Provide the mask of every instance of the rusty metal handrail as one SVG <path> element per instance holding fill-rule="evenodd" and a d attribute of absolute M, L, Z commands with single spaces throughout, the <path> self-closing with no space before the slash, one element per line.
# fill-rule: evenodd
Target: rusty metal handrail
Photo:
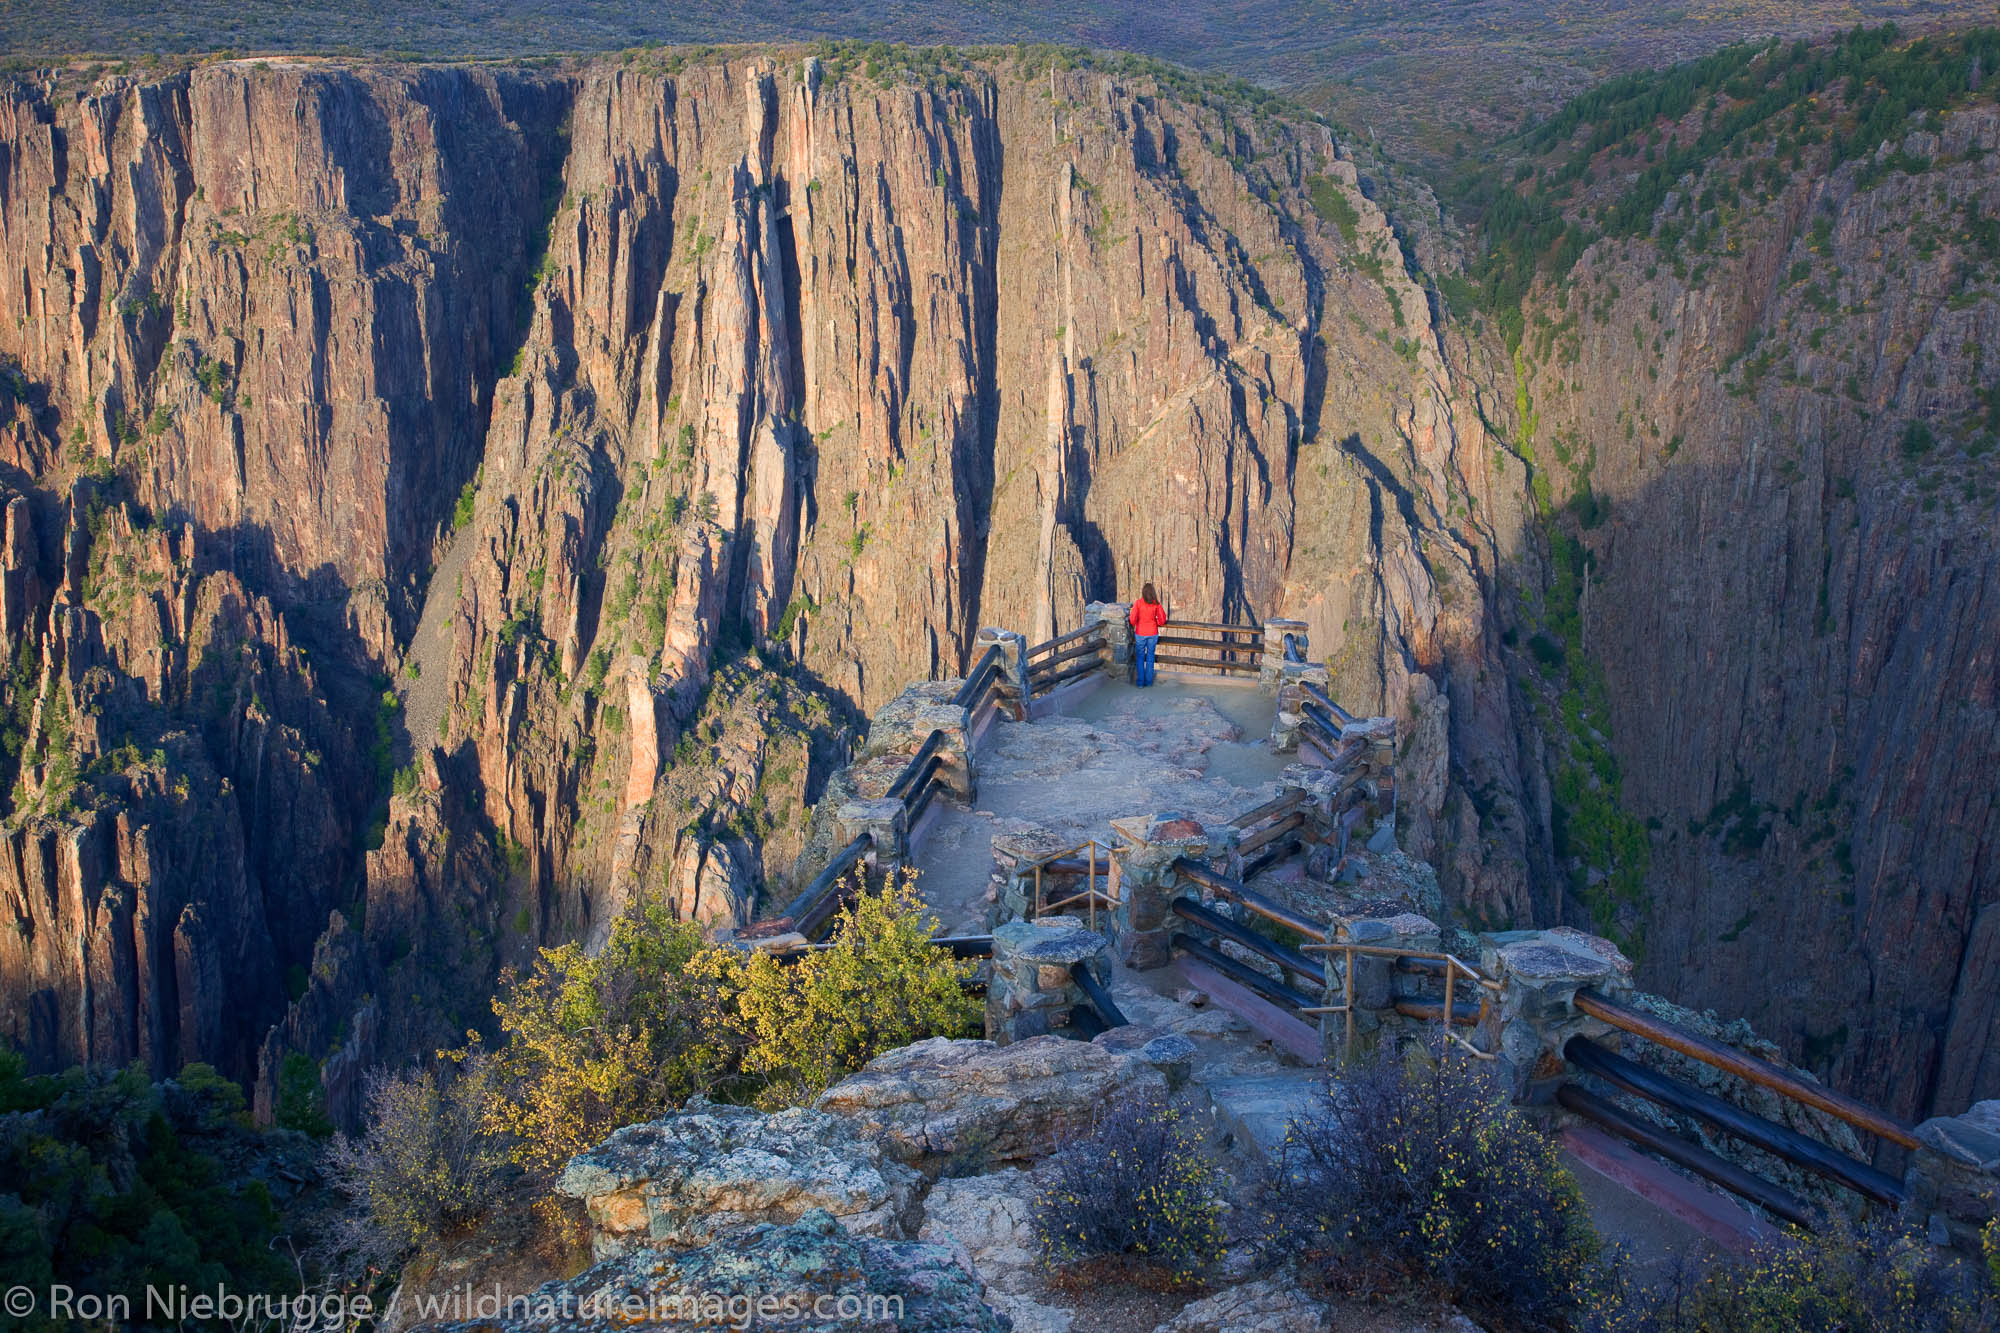
<path fill-rule="evenodd" d="M 1606 1023 L 1726 1071 L 1799 1102 L 1808 1105 L 1913 1151 L 1922 1146 L 1910 1129 L 1872 1107 L 1729 1047 L 1608 999 L 1592 990 L 1578 990 L 1573 1001 L 1579 1011 Z"/>
<path fill-rule="evenodd" d="M 1417 962 L 1435 962 L 1443 965 L 1444 976 L 1443 1014 L 1449 1016 L 1455 1011 L 1455 983 L 1461 976 L 1481 988 L 1477 1025 L 1483 1026 L 1489 1010 L 1489 993 L 1500 991 L 1501 986 L 1452 954 L 1440 951 L 1425 951 L 1394 947 L 1359 945 L 1340 940 L 1302 945 L 1304 952 L 1340 952 L 1344 955 L 1343 1002 L 1338 1005 L 1314 1006 L 1308 1013 L 1343 1015 L 1347 1048 L 1351 1049 L 1355 1037 L 1354 998 L 1355 955 L 1384 956 Z M 1497 1058 L 1496 1053 L 1483 1051 L 1453 1032 L 1451 1022 L 1444 1022 L 1443 1034 L 1449 1046 L 1456 1046 L 1477 1060 L 1490 1061 Z"/>
<path fill-rule="evenodd" d="M 1096 930 L 1096 914 L 1100 904 L 1108 911 L 1115 911 L 1121 901 L 1118 892 L 1118 876 L 1112 850 L 1093 838 L 1034 863 L 1034 899 L 1032 916 L 1036 918 L 1079 902 L 1086 903 L 1089 928 Z M 1062 862 L 1078 853 L 1085 853 L 1085 887 L 1082 891 L 1053 903 L 1044 902 L 1043 870 L 1052 864 Z M 1112 890 L 1107 894 L 1098 890 L 1098 861 L 1100 850 L 1109 869 Z"/>

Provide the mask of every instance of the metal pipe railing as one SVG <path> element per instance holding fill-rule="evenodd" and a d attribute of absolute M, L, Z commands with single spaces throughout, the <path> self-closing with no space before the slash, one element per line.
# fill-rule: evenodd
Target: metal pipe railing
<path fill-rule="evenodd" d="M 1820 1214 L 1792 1194 L 1738 1166 L 1626 1113 L 1619 1107 L 1574 1084 L 1564 1084 L 1556 1093 L 1558 1105 L 1755 1203 L 1782 1220 L 1813 1230 L 1823 1222 Z"/>
<path fill-rule="evenodd" d="M 1325 707 L 1338 725 L 1342 728 L 1356 720 L 1352 715 L 1330 698 L 1328 694 L 1315 683 L 1310 681 L 1301 681 L 1300 685 L 1303 692 L 1307 697 Z"/>
<path fill-rule="evenodd" d="M 1706 1122 L 1777 1157 L 1824 1176 L 1881 1203 L 1897 1206 L 1906 1198 L 1902 1184 L 1893 1177 L 1790 1128 L 1754 1114 L 1666 1074 L 1639 1064 L 1579 1034 L 1565 1043 L 1563 1056 L 1578 1068 L 1628 1092 Z"/>
<path fill-rule="evenodd" d="M 1170 937 L 1170 944 L 1282 1008 L 1298 1011 L 1310 1010 L 1314 1005 L 1312 999 L 1291 987 L 1221 952 L 1195 937 L 1182 932 L 1174 932 Z"/>
<path fill-rule="evenodd" d="M 1077 962 L 1070 966 L 1069 971 L 1072 978 L 1083 992 L 1107 1028 L 1126 1026 L 1129 1022 L 1107 991 L 1090 971 L 1086 962 Z"/>
<path fill-rule="evenodd" d="M 1574 1002 L 1578 1010 L 1611 1025 L 1731 1073 L 1831 1115 L 1911 1150 L 1921 1146 L 1910 1129 L 1874 1108 L 1708 1038 L 1686 1031 L 1655 1017 L 1610 1000 L 1591 990 L 1578 990 Z"/>
<path fill-rule="evenodd" d="M 1241 923 L 1226 918 L 1188 897 L 1178 897 L 1171 903 L 1171 910 L 1184 919 L 1201 926 L 1294 974 L 1305 978 L 1323 990 L 1326 983 L 1325 968 L 1297 951 L 1264 937 Z"/>

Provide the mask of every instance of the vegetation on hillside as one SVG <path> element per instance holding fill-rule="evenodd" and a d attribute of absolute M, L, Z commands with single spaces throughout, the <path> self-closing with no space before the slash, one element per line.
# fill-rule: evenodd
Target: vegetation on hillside
<path fill-rule="evenodd" d="M 0 1048 L 0 1288 L 45 1293 L 60 1283 L 81 1294 L 132 1294 L 131 1318 L 117 1322 L 131 1328 L 167 1327 L 143 1307 L 146 1288 L 280 1292 L 297 1290 L 299 1276 L 278 1241 L 281 1218 L 261 1174 L 274 1143 L 248 1126 L 242 1089 L 203 1064 L 190 1064 L 172 1081 L 151 1084 L 140 1070 L 109 1071 L 78 1067 L 53 1076 L 28 1076 L 20 1055 Z M 43 1306 L 11 1327 L 52 1331 L 75 1326 Z"/>
<path fill-rule="evenodd" d="M 1744 160 L 1744 169 L 1716 195 L 1768 187 L 1773 173 L 1800 166 L 1810 150 L 1823 171 L 1875 153 L 1881 144 L 1900 141 L 1914 114 L 1936 114 L 1968 98 L 2000 96 L 2000 29 L 1980 28 L 1944 37 L 1904 40 L 1893 24 L 1851 30 L 1830 43 L 1738 45 L 1672 68 L 1617 77 L 1570 102 L 1552 118 L 1497 146 L 1447 184 L 1447 199 L 1478 228 L 1478 249 L 1465 275 L 1440 282 L 1453 306 L 1492 318 L 1511 349 L 1523 341 L 1523 301 L 1537 279 L 1564 277 L 1589 245 L 1601 237 L 1654 237 L 1666 254 L 1695 236 L 1712 201 L 1687 197 L 1686 184 L 1720 159 Z M 1748 161 L 1748 148 L 1770 142 L 1773 152 L 1759 162 Z"/>

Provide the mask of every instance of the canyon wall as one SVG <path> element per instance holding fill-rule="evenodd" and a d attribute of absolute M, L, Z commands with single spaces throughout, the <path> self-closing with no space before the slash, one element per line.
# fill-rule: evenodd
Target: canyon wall
<path fill-rule="evenodd" d="M 594 938 L 635 895 L 665 893 L 687 917 L 727 926 L 777 890 L 806 833 L 801 819 L 862 714 L 913 678 L 957 673 L 982 622 L 1044 632 L 1149 578 L 1190 618 L 1303 614 L 1357 708 L 1410 715 L 1409 837 L 1431 849 L 1466 773 L 1519 809 L 1515 728 L 1480 589 L 1519 542 L 1522 465 L 1485 445 L 1387 225 L 1329 134 L 1214 97 L 1091 73 L 971 61 L 918 77 L 773 52 L 687 65 L 648 58 L 526 73 L 224 62 L 159 82 L 15 83 L 6 101 L 0 251 L 24 283 L 0 288 L 6 383 L 8 701 L 23 722 L 1 894 L 14 928 L 0 943 L 9 1035 L 44 1066 L 76 1059 L 215 1060 L 271 1096 L 287 1052 L 318 1061 L 336 1114 L 351 1114 L 360 1072 L 480 1027 L 494 979 L 551 939 Z M 1456 884 L 1499 916 L 1529 907 L 1528 850 L 1497 839 L 1456 853 Z M 129 849 L 137 830 L 220 848 L 195 874 Z M 233 693 L 208 683 L 219 655 L 186 608 L 230 606 Z M 80 681 L 94 668 L 128 706 L 113 727 Z"/>
<path fill-rule="evenodd" d="M 1993 111 L 1964 112 L 1898 150 L 1923 171 L 1797 161 L 1710 217 L 1702 256 L 1607 240 L 1532 298 L 1520 357 L 1410 278 L 1403 245 L 1333 135 L 1195 86 L 991 58 L 878 69 L 776 49 L 688 62 L 667 53 L 529 70 L 221 61 L 172 78 L 16 81 L 0 104 L 0 582 L 8 799 L 0 874 L 0 1030 L 38 1063 L 213 1060 L 272 1100 L 288 1054 L 315 1062 L 337 1118 L 353 1115 L 362 1073 L 485 1028 L 493 985 L 549 941 L 596 938 L 635 897 L 663 894 L 685 918 L 727 928 L 785 891 L 810 805 L 868 712 L 913 679 L 959 673 L 982 623 L 1044 635 L 1151 579 L 1184 618 L 1304 617 L 1348 707 L 1400 716 L 1403 845 L 1431 862 L 1464 925 L 1586 922 L 1631 944 L 1654 991 L 1749 1018 L 1840 1084 L 1911 1114 L 1996 1093 L 1992 488 L 1981 453 L 1998 425 L 1980 349 L 1996 318 L 1986 234 Z M 1393 219 L 1429 268 L 1449 265 L 1436 217 Z"/>
<path fill-rule="evenodd" d="M 1907 1116 L 1953 1112 L 2000 1089 L 2000 814 L 1991 778 L 2000 762 L 2000 567 L 1996 562 L 1992 340 L 2000 333 L 2000 186 L 1987 163 L 2000 144 L 2000 112 L 1989 104 L 1958 112 L 1830 171 L 1823 144 L 1782 163 L 1771 141 L 1684 180 L 1662 210 L 1680 241 L 1602 240 L 1533 308 L 1519 386 L 1532 450 L 1584 523 L 1562 516 L 1589 555 L 1583 627 L 1588 654 L 1602 664 L 1626 811 L 1647 823 L 1651 865 L 1642 894 L 1620 901 L 1597 873 L 1572 863 L 1572 909 L 1643 942 L 1642 979 L 1683 1003 L 1743 1016 L 1816 1068 Z"/>

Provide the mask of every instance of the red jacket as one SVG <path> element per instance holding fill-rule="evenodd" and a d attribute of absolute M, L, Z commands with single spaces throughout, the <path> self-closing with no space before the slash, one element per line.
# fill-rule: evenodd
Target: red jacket
<path fill-rule="evenodd" d="M 1146 602 L 1141 600 L 1133 603 L 1128 619 L 1136 635 L 1146 637 L 1158 635 L 1168 620 L 1163 604 Z"/>

